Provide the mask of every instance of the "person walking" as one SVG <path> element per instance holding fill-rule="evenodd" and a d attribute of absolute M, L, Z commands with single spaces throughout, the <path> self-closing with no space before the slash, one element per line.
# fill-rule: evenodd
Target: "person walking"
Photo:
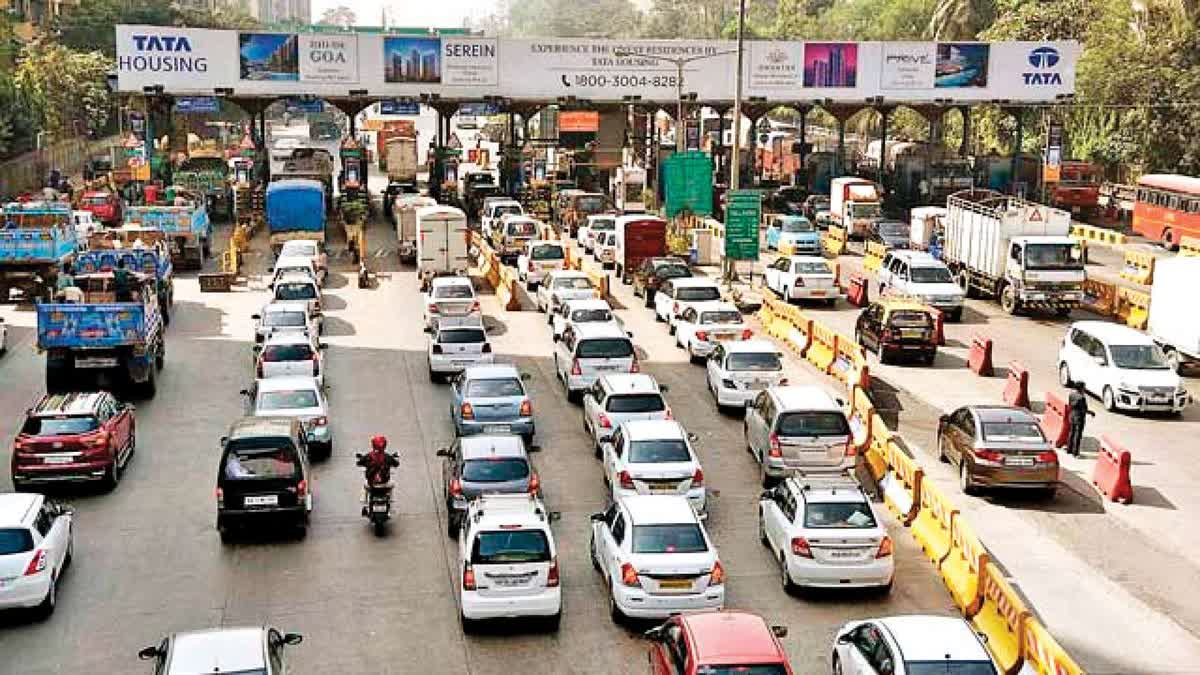
<path fill-rule="evenodd" d="M 1068 400 L 1070 429 L 1067 450 L 1073 456 L 1079 457 L 1085 424 L 1088 416 L 1093 416 L 1096 414 L 1088 409 L 1086 392 L 1082 383 L 1075 383 Z"/>

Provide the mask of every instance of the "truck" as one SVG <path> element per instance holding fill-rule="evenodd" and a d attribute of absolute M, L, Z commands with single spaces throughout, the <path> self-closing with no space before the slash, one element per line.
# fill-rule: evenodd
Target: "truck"
<path fill-rule="evenodd" d="M 414 120 L 386 120 L 376 135 L 376 154 L 379 170 L 388 170 L 389 164 L 389 158 L 387 154 L 387 145 L 390 140 L 397 137 L 414 139 L 414 144 L 417 137 L 416 126 Z"/>
<path fill-rule="evenodd" d="M 1195 310 L 1196 281 L 1200 279 L 1200 257 L 1175 257 L 1156 259 L 1147 327 L 1149 335 L 1163 350 L 1169 363 L 1176 372 L 1182 375 L 1185 369 L 1200 366 L 1200 315 Z"/>
<path fill-rule="evenodd" d="M 387 172 L 389 183 L 417 186 L 417 140 L 415 135 L 410 137 L 402 136 L 393 137 L 387 143 L 386 149 L 387 159 Z"/>
<path fill-rule="evenodd" d="M 4 205 L 0 230 L 0 302 L 8 302 L 12 288 L 21 290 L 25 300 L 50 299 L 60 271 L 65 263 L 73 261 L 81 245 L 74 226 L 72 210 L 70 204 L 54 202 L 31 202 L 22 204 L 14 203 Z"/>
<path fill-rule="evenodd" d="M 126 210 L 125 225 L 162 231 L 169 246 L 173 262 L 182 268 L 202 269 L 205 258 L 211 256 L 211 246 L 213 235 L 212 225 L 205 208 L 201 205 L 189 206 L 153 206 L 131 207 Z"/>
<path fill-rule="evenodd" d="M 423 293 L 427 289 L 433 277 L 448 275 L 465 275 L 469 266 L 468 253 L 471 235 L 467 225 L 467 215 L 459 208 L 436 205 L 419 208 L 416 213 L 417 239 L 417 271 Z"/>
<path fill-rule="evenodd" d="M 82 303 L 38 303 L 37 308 L 37 349 L 46 355 L 45 383 L 48 392 L 54 393 L 130 386 L 144 398 L 152 398 L 156 392 L 156 371 L 163 367 L 166 355 L 164 328 L 153 276 L 133 272 L 135 284 L 131 299 L 118 299 L 113 288 L 113 274 L 105 272 L 76 275 L 75 282 L 85 295 Z"/>
<path fill-rule="evenodd" d="M 1058 180 L 1045 182 L 1051 206 L 1086 216 L 1094 215 L 1099 209 L 1100 197 L 1100 188 L 1103 178 L 1102 168 L 1089 162 L 1077 160 L 1064 160 L 1060 163 Z"/>
<path fill-rule="evenodd" d="M 871 181 L 856 177 L 840 177 L 832 179 L 830 188 L 831 196 L 831 213 L 834 224 L 845 229 L 849 237 L 862 238 L 868 235 L 882 218 L 882 199 L 876 184 Z"/>
<path fill-rule="evenodd" d="M 160 231 L 136 228 L 111 231 L 122 234 L 123 239 L 101 232 L 90 239 L 89 250 L 78 253 L 74 267 L 78 274 L 109 273 L 116 269 L 120 261 L 125 262 L 125 268 L 152 277 L 155 282 L 159 308 L 162 314 L 164 324 L 170 324 L 170 312 L 173 305 L 173 266 L 169 249 L 164 236 Z M 138 243 L 134 244 L 129 241 L 131 237 Z"/>
<path fill-rule="evenodd" d="M 417 256 L 417 214 L 418 210 L 425 207 L 438 205 L 436 200 L 417 194 L 407 193 L 395 196 L 392 208 L 395 224 L 398 243 L 398 255 L 401 261 L 407 264 L 415 264 Z"/>
<path fill-rule="evenodd" d="M 667 255 L 667 221 L 660 217 L 649 215 L 625 215 L 617 217 L 615 228 L 616 235 L 615 268 L 616 276 L 620 278 L 624 284 L 631 284 L 633 273 L 645 259 Z"/>
<path fill-rule="evenodd" d="M 173 173 L 173 183 L 204 195 L 206 208 L 213 217 L 220 215 L 228 220 L 233 218 L 233 194 L 229 179 L 229 167 L 226 160 L 219 156 L 193 155 L 182 162 Z"/>
<path fill-rule="evenodd" d="M 629 213 L 645 212 L 646 171 L 643 167 L 631 166 L 620 166 L 614 173 L 611 184 L 611 194 L 614 195 L 616 209 L 622 212 Z"/>
<path fill-rule="evenodd" d="M 1064 317 L 1082 301 L 1086 272 L 1080 243 L 1069 236 L 1071 218 L 1067 212 L 988 190 L 965 190 L 950 196 L 944 226 L 943 259 L 969 298 L 978 293 L 998 299 L 1002 309 L 1013 315 L 1024 309 L 1048 310 Z"/>
<path fill-rule="evenodd" d="M 272 182 L 295 180 L 299 179 L 316 181 L 322 184 L 325 194 L 329 196 L 325 205 L 327 210 L 332 208 L 332 196 L 334 192 L 334 172 L 335 164 L 333 156 L 329 151 L 323 148 L 309 147 L 298 147 L 293 150 L 290 158 L 284 162 L 282 167 L 272 173 Z"/>
<path fill-rule="evenodd" d="M 944 222 L 947 212 L 944 207 L 930 206 L 917 207 L 910 210 L 910 247 L 917 250 L 930 250 L 936 246 L 940 246 Z"/>
<path fill-rule="evenodd" d="M 312 240 L 324 245 L 326 237 L 326 189 L 322 182 L 309 179 L 289 179 L 272 182 L 266 190 L 266 217 L 271 247 L 277 256 L 285 241 L 299 239 Z"/>

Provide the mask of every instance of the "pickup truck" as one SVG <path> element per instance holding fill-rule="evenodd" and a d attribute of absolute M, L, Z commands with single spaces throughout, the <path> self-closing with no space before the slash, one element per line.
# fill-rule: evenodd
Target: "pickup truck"
<path fill-rule="evenodd" d="M 168 249 L 163 242 L 137 248 L 96 248 L 78 253 L 75 264 L 75 269 L 78 274 L 110 273 L 117 268 L 118 261 L 124 261 L 126 269 L 153 277 L 160 310 L 165 324 L 170 324 L 170 312 L 173 305 L 173 266 Z"/>
<path fill-rule="evenodd" d="M 198 270 L 202 268 L 206 257 L 211 256 L 211 244 L 213 236 L 213 228 L 206 209 L 200 205 L 193 206 L 154 206 L 132 207 L 126 210 L 125 220 L 126 224 L 150 229 L 160 230 L 166 237 L 173 261 L 180 266 Z"/>
<path fill-rule="evenodd" d="M 24 204 L 11 203 L 4 206 L 2 215 L 3 225 L 0 229 L 0 302 L 7 302 L 12 288 L 20 289 L 27 301 L 39 298 L 49 300 L 63 264 L 74 259 L 80 247 L 73 221 L 70 205 L 56 202 L 32 202 Z"/>

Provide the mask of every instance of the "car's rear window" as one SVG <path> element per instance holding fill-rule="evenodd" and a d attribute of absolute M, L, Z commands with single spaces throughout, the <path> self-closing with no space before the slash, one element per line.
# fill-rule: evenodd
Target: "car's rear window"
<path fill-rule="evenodd" d="M 318 407 L 319 401 L 316 391 L 309 389 L 302 390 L 287 390 L 263 392 L 259 394 L 257 408 L 264 411 L 311 408 Z"/>
<path fill-rule="evenodd" d="M 633 529 L 632 552 L 637 553 L 694 553 L 708 551 L 707 544 L 699 525 L 692 523 L 682 523 L 678 524 L 635 525 Z"/>
<path fill-rule="evenodd" d="M 293 448 L 278 446 L 270 448 L 240 447 L 231 449 L 226 456 L 224 471 L 225 477 L 233 479 L 270 478 L 292 478 L 299 472 L 299 461 Z"/>
<path fill-rule="evenodd" d="M 315 288 L 312 284 L 306 283 L 283 283 L 277 285 L 275 291 L 275 298 L 279 300 L 309 300 L 317 298 L 317 293 Z"/>
<path fill-rule="evenodd" d="M 502 379 L 473 379 L 466 383 L 464 395 L 468 397 L 489 398 L 522 396 L 524 392 L 523 386 L 520 380 L 516 378 L 504 378 Z"/>
<path fill-rule="evenodd" d="M 829 266 L 823 262 L 797 262 L 795 266 L 796 273 L 803 274 L 827 274 L 831 273 Z"/>
<path fill-rule="evenodd" d="M 590 224 L 589 226 L 592 231 L 611 230 L 615 228 L 615 219 L 598 219 L 590 220 Z"/>
<path fill-rule="evenodd" d="M 27 417 L 21 433 L 38 436 L 71 435 L 88 433 L 99 429 L 99 424 L 94 416 L 65 416 L 63 417 Z"/>
<path fill-rule="evenodd" d="M 27 552 L 33 550 L 34 546 L 34 542 L 31 534 L 28 529 L 22 528 L 0 528 L 0 555 L 9 555 Z"/>
<path fill-rule="evenodd" d="M 788 675 L 785 666 L 777 664 L 747 665 L 737 664 L 739 665 L 702 665 L 697 667 L 697 675 Z"/>
<path fill-rule="evenodd" d="M 743 321 L 740 312 L 736 311 L 714 311 L 712 312 L 702 312 L 700 316 L 700 324 L 737 324 Z"/>
<path fill-rule="evenodd" d="M 607 400 L 606 411 L 616 413 L 650 413 L 663 411 L 667 407 L 659 393 L 649 393 L 647 394 L 624 394 L 610 396 Z"/>
<path fill-rule="evenodd" d="M 829 529 L 855 529 L 872 528 L 876 526 L 876 520 L 867 502 L 839 502 L 835 503 L 811 502 L 806 505 L 804 516 L 804 526 L 808 528 Z"/>
<path fill-rule="evenodd" d="M 803 412 L 789 412 L 781 415 L 776 426 L 776 433 L 781 436 L 792 437 L 842 436 L 850 434 L 849 426 L 844 415 L 836 412 L 807 411 Z"/>
<path fill-rule="evenodd" d="M 484 330 L 475 328 L 461 328 L 459 329 L 444 329 L 438 332 L 438 342 L 444 344 L 458 344 L 479 343 L 486 342 L 486 335 Z"/>
<path fill-rule="evenodd" d="M 588 309 L 584 310 L 576 310 L 572 312 L 570 317 L 571 321 L 579 323 L 594 322 L 604 322 L 611 321 L 613 317 L 610 311 L 606 309 Z"/>
<path fill-rule="evenodd" d="M 694 288 L 680 288 L 676 295 L 676 299 L 683 301 L 707 301 L 720 299 L 720 290 L 714 287 L 696 287 Z"/>
<path fill-rule="evenodd" d="M 670 264 L 657 267 L 654 272 L 660 279 L 683 278 L 692 276 L 691 270 L 684 265 Z"/>
<path fill-rule="evenodd" d="M 306 325 L 306 314 L 303 312 L 270 312 L 264 316 L 264 325 L 268 327 L 302 327 Z"/>
<path fill-rule="evenodd" d="M 576 357 L 581 358 L 627 358 L 632 357 L 634 353 L 632 344 L 628 339 L 620 338 L 595 338 L 580 341 L 576 349 Z"/>
<path fill-rule="evenodd" d="M 494 208 L 493 218 L 494 217 L 498 218 L 507 214 L 515 214 L 519 215 L 523 214 L 522 206 L 514 205 L 499 205 Z"/>
<path fill-rule="evenodd" d="M 553 288 L 558 289 L 576 289 L 583 290 L 592 288 L 592 284 L 589 278 L 583 277 L 569 277 L 556 279 L 553 283 Z"/>
<path fill-rule="evenodd" d="M 288 255 L 301 256 L 314 256 L 318 254 L 318 250 L 315 243 L 307 242 L 288 242 L 283 245 L 280 254 L 280 258 Z"/>
<path fill-rule="evenodd" d="M 313 349 L 307 344 L 300 343 L 298 344 L 285 344 L 267 345 L 263 350 L 262 357 L 264 361 L 271 362 L 298 361 L 307 360 L 311 360 L 313 355 Z"/>
<path fill-rule="evenodd" d="M 472 548 L 471 560 L 473 564 L 511 564 L 549 562 L 551 558 L 549 542 L 544 532 L 540 530 L 522 529 L 486 531 L 478 533 Z"/>
<path fill-rule="evenodd" d="M 575 207 L 579 211 L 585 213 L 593 213 L 603 211 L 605 207 L 605 199 L 601 196 L 583 196 L 576 199 Z"/>
<path fill-rule="evenodd" d="M 433 297 L 437 299 L 468 299 L 474 297 L 474 293 L 471 286 L 464 284 L 453 284 L 449 285 L 442 285 L 434 287 Z"/>
<path fill-rule="evenodd" d="M 511 222 L 507 224 L 506 231 L 509 236 L 518 237 L 530 237 L 534 235 L 537 229 L 535 223 L 527 221 L 521 221 L 519 222 Z"/>
<path fill-rule="evenodd" d="M 928 314 L 922 311 L 902 310 L 891 313 L 889 320 L 889 325 L 904 327 L 930 327 L 932 322 Z"/>
<path fill-rule="evenodd" d="M 730 355 L 728 361 L 728 369 L 736 371 L 777 371 L 782 370 L 782 364 L 779 354 L 763 352 L 761 353 L 735 353 Z"/>
<path fill-rule="evenodd" d="M 465 460 L 463 467 L 463 480 L 473 482 L 504 482 L 522 480 L 530 476 L 530 467 L 524 458 L 493 458 Z"/>
<path fill-rule="evenodd" d="M 276 277 L 291 273 L 311 274 L 312 270 L 311 266 L 289 266 L 285 267 L 276 267 Z"/>
<path fill-rule="evenodd" d="M 656 439 L 652 440 L 632 441 L 626 461 L 632 463 L 653 463 L 686 462 L 691 461 L 691 456 L 685 442 L 681 439 Z"/>
<path fill-rule="evenodd" d="M 543 245 L 533 246 L 532 255 L 533 260 L 552 260 L 563 259 L 565 256 L 563 248 L 559 245 L 545 244 Z"/>
<path fill-rule="evenodd" d="M 996 675 L 997 671 L 991 663 L 986 661 L 906 661 L 905 666 L 905 672 L 909 675 Z"/>
<path fill-rule="evenodd" d="M 984 422 L 982 426 L 984 441 L 1011 441 L 1015 442 L 1030 441 L 1039 443 L 1044 442 L 1045 439 L 1037 423 L 1030 421 L 1012 421 L 1008 422 Z"/>

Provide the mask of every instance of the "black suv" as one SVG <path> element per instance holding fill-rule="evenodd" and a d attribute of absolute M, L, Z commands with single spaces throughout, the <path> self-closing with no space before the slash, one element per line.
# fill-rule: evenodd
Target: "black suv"
<path fill-rule="evenodd" d="M 217 507 L 217 528 L 223 542 L 228 541 L 234 529 L 249 523 L 285 522 L 296 528 L 297 537 L 303 538 L 307 531 L 313 500 L 308 448 L 302 424 L 294 418 L 272 418 L 246 417 L 234 423 L 226 436 L 221 439 L 222 450 L 218 469 L 216 493 Z"/>

